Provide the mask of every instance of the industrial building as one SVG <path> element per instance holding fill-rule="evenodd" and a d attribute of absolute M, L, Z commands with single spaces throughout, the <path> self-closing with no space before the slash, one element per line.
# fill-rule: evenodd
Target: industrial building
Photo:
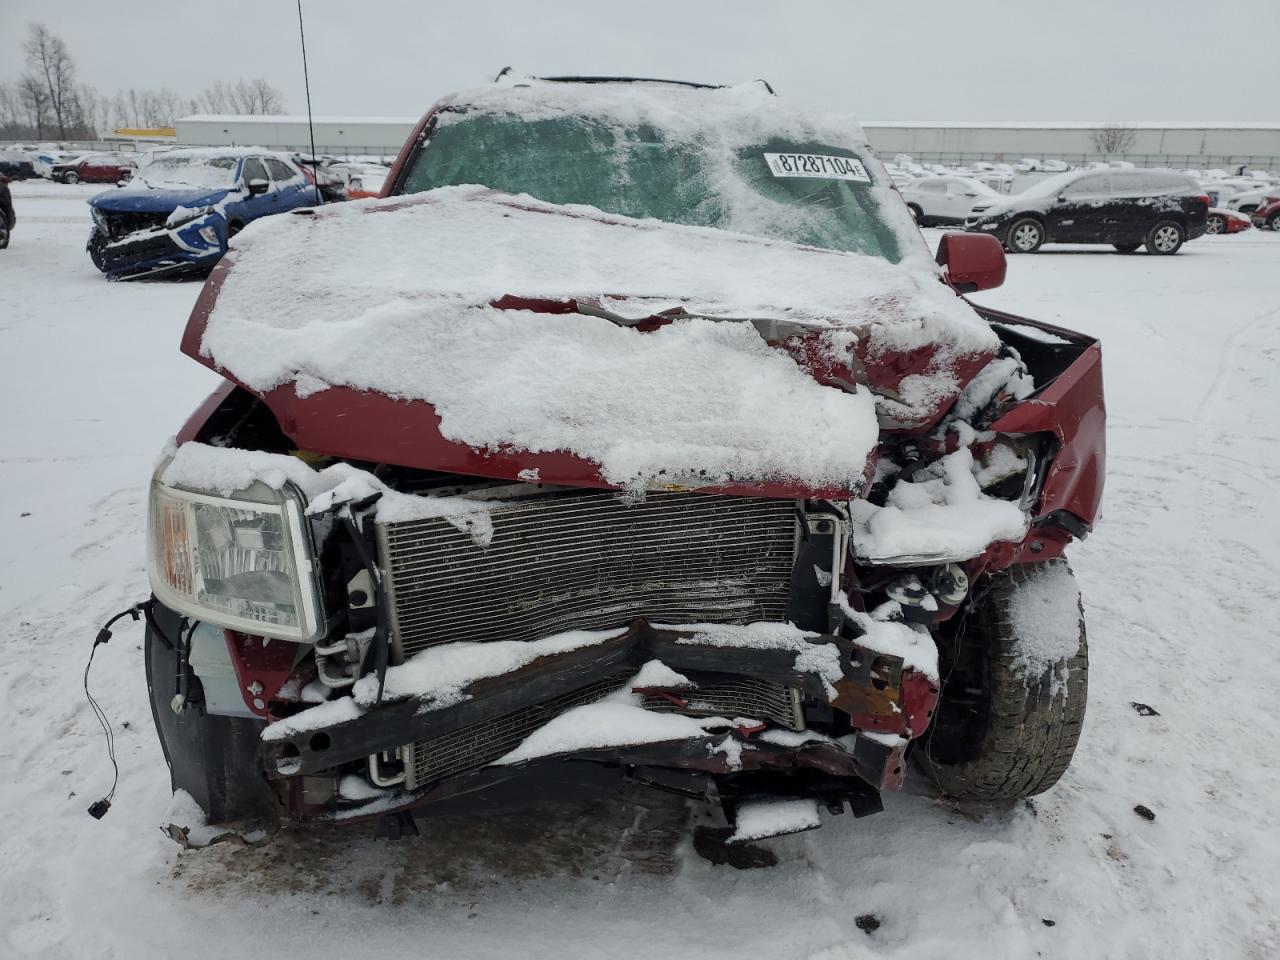
<path fill-rule="evenodd" d="M 977 160 L 1014 161 L 1027 157 L 1081 162 L 1102 157 L 1092 139 L 1105 123 L 1071 122 L 872 121 L 863 124 L 871 146 L 884 158 L 906 153 L 921 161 L 966 162 Z M 1280 170 L 1280 121 L 1273 123 L 1135 123 L 1123 125 L 1132 132 L 1132 141 L 1122 153 L 1109 154 L 1146 166 L 1203 167 L 1241 165 Z M 293 150 L 309 150 L 310 138 L 306 116 L 263 116 L 193 115 L 176 121 L 177 143 L 189 145 L 250 145 Z M 395 155 L 419 118 L 336 117 L 314 117 L 314 141 L 319 154 Z"/>
<path fill-rule="evenodd" d="M 1013 161 L 1026 157 L 1059 159 L 1074 162 L 1118 156 L 1144 166 L 1207 167 L 1241 164 L 1265 167 L 1280 167 L 1280 123 L 1127 123 L 1119 126 L 1131 133 L 1131 141 L 1121 153 L 1102 154 L 1094 143 L 1094 134 L 1108 126 L 1101 122 L 1046 122 L 876 121 L 863 123 L 870 144 L 883 158 L 905 153 L 918 160 L 943 162 L 980 160 Z"/>

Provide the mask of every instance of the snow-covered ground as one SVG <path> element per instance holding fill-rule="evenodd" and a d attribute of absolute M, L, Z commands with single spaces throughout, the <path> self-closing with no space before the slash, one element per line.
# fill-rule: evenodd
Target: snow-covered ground
<path fill-rule="evenodd" d="M 83 253 L 90 188 L 20 183 L 13 190 L 20 220 L 10 250 L 0 252 L 0 609 L 6 632 L 0 669 L 0 957 L 106 958 L 278 956 L 551 957 L 971 958 L 1270 958 L 1280 955 L 1280 782 L 1271 712 L 1280 684 L 1276 615 L 1280 610 L 1280 374 L 1280 234 L 1197 239 L 1173 259 L 1063 246 L 1010 261 L 1009 283 L 981 301 L 1102 336 L 1110 413 L 1108 489 L 1099 531 L 1071 554 L 1085 593 L 1093 658 L 1089 715 L 1076 761 L 1054 791 L 1007 812 L 960 809 L 932 798 L 917 778 L 873 819 L 829 818 L 820 831 L 772 842 L 779 866 L 744 873 L 708 864 L 691 851 L 683 809 L 664 800 L 494 821 L 436 822 L 415 842 L 374 841 L 367 831 L 282 836 L 258 850 L 224 846 L 182 853 L 156 828 L 169 802 L 167 773 L 148 713 L 138 627 L 123 622 L 95 665 L 92 686 L 114 722 L 123 778 L 110 814 L 97 823 L 84 810 L 111 782 L 101 735 L 80 689 L 84 660 L 101 619 L 147 594 L 143 539 L 146 486 L 156 453 L 216 379 L 176 350 L 198 284 L 106 284 Z"/>

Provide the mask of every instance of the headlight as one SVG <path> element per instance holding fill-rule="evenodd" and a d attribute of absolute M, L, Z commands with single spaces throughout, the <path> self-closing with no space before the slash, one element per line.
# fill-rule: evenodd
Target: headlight
<path fill-rule="evenodd" d="M 166 219 L 166 228 L 172 229 L 201 218 L 216 211 L 213 206 L 208 206 L 192 208 L 178 206 Z"/>
<path fill-rule="evenodd" d="M 191 618 L 248 633 L 310 643 L 320 632 L 321 612 L 313 570 L 312 550 L 303 519 L 303 507 L 300 497 L 288 491 L 278 493 L 260 482 L 230 498 L 187 491 L 163 484 L 158 473 L 151 487 L 150 520 L 150 575 L 153 593 L 170 608 Z"/>
<path fill-rule="evenodd" d="M 95 207 L 91 207 L 91 214 L 95 224 L 104 235 L 109 233 L 107 221 L 105 216 L 102 211 Z"/>

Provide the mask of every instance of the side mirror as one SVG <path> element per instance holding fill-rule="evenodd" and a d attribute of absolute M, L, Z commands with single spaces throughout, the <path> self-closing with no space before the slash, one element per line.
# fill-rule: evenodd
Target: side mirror
<path fill-rule="evenodd" d="M 989 234 L 973 233 L 946 233 L 941 239 L 936 256 L 936 262 L 945 269 L 946 281 L 961 294 L 1000 287 L 1005 280 L 1007 265 L 1005 252 L 999 240 Z"/>
<path fill-rule="evenodd" d="M 247 181 L 247 189 L 250 196 L 255 196 L 265 194 L 270 188 L 270 181 L 258 178 Z"/>

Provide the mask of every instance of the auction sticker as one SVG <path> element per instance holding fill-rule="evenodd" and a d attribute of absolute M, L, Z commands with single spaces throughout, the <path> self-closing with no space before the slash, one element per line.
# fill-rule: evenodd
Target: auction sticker
<path fill-rule="evenodd" d="M 793 177 L 835 179 L 871 183 L 870 178 L 859 160 L 851 158 L 827 155 L 776 153 L 763 153 L 764 157 L 772 175 L 777 178 L 789 178 Z"/>

